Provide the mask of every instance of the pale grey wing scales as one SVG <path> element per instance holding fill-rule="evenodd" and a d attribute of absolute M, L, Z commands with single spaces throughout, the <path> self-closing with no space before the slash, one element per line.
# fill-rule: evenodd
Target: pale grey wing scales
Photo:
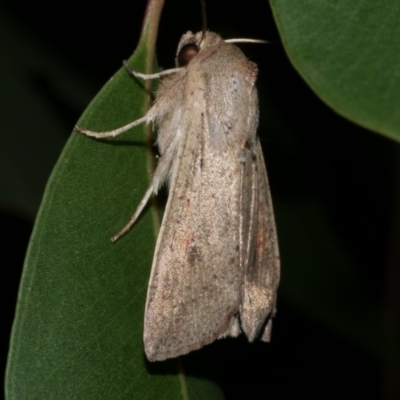
<path fill-rule="evenodd" d="M 257 140 L 256 151 L 258 155 L 259 187 L 259 206 L 258 217 L 261 225 L 256 237 L 256 258 L 254 266 L 253 280 L 257 282 L 262 288 L 263 286 L 268 294 L 269 313 L 270 311 L 269 319 L 263 331 L 261 331 L 261 341 L 270 341 L 272 322 L 272 318 L 275 314 L 276 310 L 277 292 L 280 279 L 280 258 L 274 212 L 266 167 L 261 146 L 259 140 Z"/>
<path fill-rule="evenodd" d="M 145 350 L 149 360 L 161 360 L 184 354 L 210 343 L 226 332 L 233 329 L 240 304 L 242 278 L 239 262 L 239 211 L 240 165 L 236 162 L 232 163 L 233 152 L 238 153 L 236 149 L 228 148 L 222 151 L 211 144 L 207 118 L 207 114 L 203 112 L 205 105 L 204 93 L 197 91 L 193 95 L 189 105 L 191 109 L 184 121 L 185 131 L 179 145 L 178 158 L 175 162 L 169 197 L 157 244 L 149 286 L 146 308 L 144 335 Z"/>
<path fill-rule="evenodd" d="M 257 65 L 246 58 L 239 48 L 229 43 L 223 43 L 219 48 L 217 53 L 210 54 L 207 59 L 207 65 L 211 66 L 210 70 L 205 72 L 205 79 L 207 83 L 207 88 L 211 88 L 214 90 L 208 90 L 206 95 L 210 104 L 213 104 L 213 108 L 208 110 L 210 124 L 213 128 L 212 136 L 212 140 L 215 146 L 222 148 L 237 146 L 238 154 L 248 141 L 254 141 L 258 122 L 258 102 L 257 93 L 254 85 L 257 77 Z M 226 68 L 220 68 L 221 58 L 226 64 L 236 66 L 227 73 Z"/>
<path fill-rule="evenodd" d="M 242 329 L 251 342 L 263 329 L 262 340 L 266 340 L 271 326 L 265 322 L 274 313 L 276 289 L 279 278 L 279 266 L 275 227 L 267 177 L 259 142 L 255 139 L 258 117 L 258 101 L 254 84 L 258 69 L 233 45 L 222 43 L 217 51 L 208 53 L 187 66 L 185 90 L 186 103 L 177 144 L 177 157 L 173 161 L 170 194 L 157 244 L 147 298 L 144 334 L 145 350 L 149 360 L 154 361 L 178 356 L 199 348 L 223 336 L 237 336 Z M 218 68 L 221 58 L 236 66 L 230 71 Z"/>
<path fill-rule="evenodd" d="M 272 203 L 265 164 L 259 139 L 254 144 L 252 159 L 250 163 L 246 162 L 246 167 L 243 173 L 248 175 L 243 179 L 243 191 L 251 191 L 252 196 L 242 203 L 242 212 L 248 216 L 244 215 L 243 234 L 247 241 L 246 258 L 247 262 L 244 269 L 244 275 L 243 298 L 240 311 L 241 327 L 251 342 L 260 334 L 263 341 L 269 341 L 273 316 L 275 312 L 276 299 L 280 273 L 280 263 L 276 229 Z"/>

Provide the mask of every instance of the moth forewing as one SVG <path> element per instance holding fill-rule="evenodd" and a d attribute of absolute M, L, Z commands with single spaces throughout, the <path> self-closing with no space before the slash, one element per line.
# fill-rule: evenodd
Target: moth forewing
<path fill-rule="evenodd" d="M 157 241 L 148 290 L 145 313 L 144 338 L 145 352 L 150 361 L 162 360 L 188 353 L 225 336 L 236 336 L 243 331 L 251 342 L 258 336 L 263 340 L 269 339 L 279 277 L 279 262 L 276 233 L 266 171 L 260 145 L 256 135 L 258 120 L 258 103 L 255 85 L 257 69 L 234 44 L 224 42 L 219 35 L 211 32 L 193 34 L 188 31 L 181 39 L 178 48 L 175 69 L 146 77 L 163 77 L 154 105 L 144 117 L 128 125 L 109 132 L 94 132 L 81 128 L 76 128 L 85 134 L 99 138 L 116 135 L 141 122 L 154 122 L 158 129 L 157 144 L 161 155 L 149 189 L 130 222 L 115 238 L 127 231 L 133 224 L 151 193 L 156 193 L 163 183 L 169 182 L 170 190 L 162 224 Z M 133 75 L 142 79 L 147 76 L 131 71 Z"/>
<path fill-rule="evenodd" d="M 272 318 L 275 312 L 276 296 L 279 279 L 279 255 L 276 230 L 267 174 L 259 140 L 257 139 L 254 146 L 251 167 L 244 177 L 242 186 L 244 190 L 252 193 L 243 200 L 244 225 L 248 227 L 244 232 L 243 242 L 247 240 L 248 246 L 248 255 L 245 259 L 243 293 L 240 314 L 242 328 L 250 342 L 261 335 L 261 340 L 270 341 Z M 249 202 L 250 204 L 246 216 L 246 206 Z"/>

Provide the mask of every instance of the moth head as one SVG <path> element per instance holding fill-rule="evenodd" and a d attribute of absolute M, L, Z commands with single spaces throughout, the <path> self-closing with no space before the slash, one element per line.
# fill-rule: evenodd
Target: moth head
<path fill-rule="evenodd" d="M 188 65 L 190 61 L 200 53 L 205 50 L 218 45 L 220 43 L 224 40 L 217 34 L 212 32 L 206 31 L 205 33 L 199 32 L 195 34 L 189 31 L 183 35 L 179 43 L 178 47 L 175 61 L 176 63 L 176 67 L 184 67 Z"/>

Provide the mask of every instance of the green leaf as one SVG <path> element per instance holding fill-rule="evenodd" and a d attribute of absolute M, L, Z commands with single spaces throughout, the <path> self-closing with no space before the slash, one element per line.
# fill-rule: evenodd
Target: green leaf
<path fill-rule="evenodd" d="M 273 11 L 287 54 L 295 67 L 320 98 L 341 115 L 362 126 L 383 134 L 395 140 L 400 141 L 400 74 L 398 66 L 400 65 L 400 26 L 398 22 L 400 3 L 395 0 L 383 0 L 378 2 L 338 0 L 334 1 L 307 0 L 299 2 L 287 0 L 271 0 Z"/>
<path fill-rule="evenodd" d="M 142 399 L 221 398 L 221 392 L 215 384 L 205 378 L 187 377 L 184 368 L 175 360 L 150 365 L 144 357 L 142 340 L 144 311 L 148 281 L 156 238 L 157 213 L 151 213 L 148 207 L 130 232 L 113 244 L 109 239 L 126 224 L 150 182 L 148 149 L 145 142 L 146 127 L 140 126 L 120 137 L 110 140 L 94 140 L 76 132 L 72 134 L 49 180 L 32 235 L 26 258 L 11 341 L 6 380 L 7 400 L 35 399 L 130 399 L 134 397 Z M 105 130 L 121 126 L 144 115 L 148 96 L 142 83 L 133 79 L 122 67 L 109 81 L 91 103 L 78 124 L 93 130 Z M 140 44 L 128 63 L 137 71 L 146 71 L 152 59 L 147 48 L 150 33 L 145 27 Z M 146 20 L 147 26 L 155 21 L 150 16 Z"/>
<path fill-rule="evenodd" d="M 400 74 L 398 68 L 399 62 L 400 28 L 398 24 L 399 3 L 393 0 L 386 0 L 379 2 L 337 0 L 333 1 L 321 1 L 309 0 L 298 2 L 283 0 L 271 0 L 271 4 L 284 47 L 292 63 L 316 94 L 338 113 L 352 121 L 395 140 L 400 141 Z M 365 265 L 359 266 L 354 252 L 349 251 L 345 238 L 339 236 L 327 218 L 327 210 L 313 194 L 299 202 L 299 197 L 291 200 L 291 206 L 276 206 L 280 245 L 283 262 L 280 295 L 291 304 L 380 361 L 387 364 L 400 365 L 400 344 L 395 329 L 391 328 L 384 311 L 385 304 L 377 304 L 376 297 L 372 296 L 366 272 L 361 270 Z M 381 169 L 393 156 L 391 152 L 380 153 L 383 145 L 378 145 L 369 152 L 374 155 L 372 162 L 376 164 L 375 170 L 381 181 L 387 180 L 388 169 Z M 321 140 L 308 143 L 317 147 L 314 151 L 329 155 L 324 146 L 327 140 L 335 148 L 345 132 L 338 132 L 334 137 L 321 129 Z M 359 142 L 359 149 L 368 149 L 368 135 L 363 131 L 366 140 Z M 356 171 L 360 174 L 367 173 L 368 165 L 361 165 Z M 308 115 L 311 127 L 315 124 L 313 110 Z M 360 193 L 359 202 L 368 201 L 368 194 Z M 298 163 L 304 163 L 306 152 L 302 152 Z M 354 206 L 354 200 L 349 193 L 348 204 Z M 319 126 L 323 128 L 329 122 L 321 120 Z M 358 163 L 361 158 L 354 155 L 353 162 Z M 374 188 L 374 177 L 367 182 Z M 380 268 L 389 268 L 383 260 Z M 391 298 L 392 294 L 385 293 L 385 297 Z M 386 255 L 382 252 L 381 259 L 385 260 Z M 342 143 L 344 148 L 347 144 L 345 138 Z M 346 133 L 355 134 L 350 128 Z M 349 142 L 357 140 L 355 135 Z M 359 176 L 360 181 L 366 178 Z M 342 156 L 339 151 L 337 158 Z"/>

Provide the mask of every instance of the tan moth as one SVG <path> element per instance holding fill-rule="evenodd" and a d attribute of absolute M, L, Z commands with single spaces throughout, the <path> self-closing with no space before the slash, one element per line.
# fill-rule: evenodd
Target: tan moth
<path fill-rule="evenodd" d="M 269 342 L 279 279 L 279 256 L 275 223 L 266 170 L 259 140 L 256 135 L 258 120 L 258 99 L 256 87 L 257 68 L 234 43 L 253 41 L 246 39 L 223 40 L 218 34 L 204 30 L 198 33 L 186 32 L 179 42 L 176 59 L 176 68 L 151 75 L 146 75 L 126 69 L 138 79 L 162 79 L 155 103 L 145 116 L 127 125 L 108 132 L 95 132 L 79 127 L 75 128 L 88 136 L 99 138 L 116 136 L 139 124 L 154 122 L 158 132 L 157 144 L 161 155 L 150 185 L 130 221 L 112 240 L 116 240 L 131 228 L 152 195 L 157 193 L 161 186 L 168 183 L 169 195 L 155 251 L 147 296 L 144 329 L 144 348 L 149 361 L 159 361 L 185 354 L 223 337 L 245 334 L 250 342 L 257 338 Z"/>

